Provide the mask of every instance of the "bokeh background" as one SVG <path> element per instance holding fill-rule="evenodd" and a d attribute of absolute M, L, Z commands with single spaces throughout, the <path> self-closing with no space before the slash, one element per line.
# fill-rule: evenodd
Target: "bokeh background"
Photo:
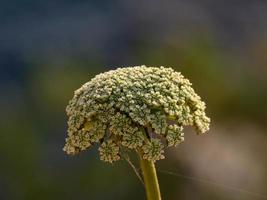
<path fill-rule="evenodd" d="M 196 136 L 191 128 L 186 129 L 186 141 L 174 149 L 167 150 L 167 159 L 157 162 L 163 200 L 205 200 L 209 199 L 224 200 L 232 199 L 241 200 L 267 199 L 267 111 L 266 107 L 267 97 L 267 0 L 223 0 L 219 1 L 205 0 L 136 1 L 126 0 L 104 1 L 88 1 L 82 0 L 70 1 L 0 0 L 0 87 L 1 91 L 0 108 L 0 200 L 7 200 L 75 200 L 104 200 L 145 199 L 144 189 L 128 164 L 124 161 L 110 165 L 99 161 L 96 147 L 75 157 L 66 156 L 62 150 L 66 133 L 66 122 L 65 107 L 73 95 L 73 91 L 99 73 L 119 67 L 140 65 L 155 66 L 171 66 L 191 80 L 195 89 L 207 104 L 207 112 L 212 120 L 211 129 L 208 134 Z"/>

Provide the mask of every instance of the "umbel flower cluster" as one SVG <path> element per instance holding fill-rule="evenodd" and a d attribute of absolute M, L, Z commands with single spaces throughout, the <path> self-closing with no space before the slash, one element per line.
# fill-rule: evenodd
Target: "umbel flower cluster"
<path fill-rule="evenodd" d="M 167 147 L 176 146 L 184 140 L 183 126 L 193 125 L 198 134 L 206 132 L 209 128 L 210 119 L 205 115 L 205 104 L 201 99 L 194 91 L 189 80 L 184 78 L 179 72 L 175 72 L 172 68 L 137 66 L 135 67 L 119 68 L 98 75 L 90 81 L 86 83 L 74 93 L 74 97 L 69 103 L 66 110 L 69 118 L 68 123 L 68 135 L 64 149 L 68 154 L 76 154 L 88 148 L 97 143 L 100 143 L 99 149 L 100 159 L 111 163 L 120 159 L 122 151 L 131 149 L 137 151 L 143 158 L 153 162 L 164 158 L 164 149 Z"/>

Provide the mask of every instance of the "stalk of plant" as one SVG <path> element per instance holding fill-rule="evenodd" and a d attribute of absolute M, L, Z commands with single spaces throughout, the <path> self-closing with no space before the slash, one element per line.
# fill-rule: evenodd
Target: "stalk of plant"
<path fill-rule="evenodd" d="M 68 154 L 74 155 L 98 143 L 99 145 L 100 160 L 111 163 L 120 160 L 124 152 L 131 150 L 137 152 L 140 158 L 140 163 L 146 190 L 147 200 L 160 200 L 161 198 L 157 175 L 156 173 L 155 162 L 165 158 L 164 153 L 164 149 L 180 144 L 184 139 L 183 126 L 193 126 L 198 134 L 206 132 L 209 128 L 210 120 L 205 113 L 205 104 L 201 99 L 194 91 L 189 80 L 184 78 L 179 72 L 175 72 L 172 68 L 137 66 L 116 69 L 98 75 L 74 92 L 74 96 L 70 101 L 66 109 L 68 117 L 68 135 L 64 149 Z"/>
<path fill-rule="evenodd" d="M 154 162 L 153 161 L 149 161 L 145 159 L 142 158 L 142 155 L 140 155 L 140 164 L 143 176 L 145 186 L 147 197 L 148 200 L 161 200 L 161 196 L 160 189 L 158 181 L 157 174 Z"/>

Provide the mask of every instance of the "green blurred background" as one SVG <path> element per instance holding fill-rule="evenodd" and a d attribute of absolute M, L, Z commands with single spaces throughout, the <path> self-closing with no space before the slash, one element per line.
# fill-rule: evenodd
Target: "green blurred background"
<path fill-rule="evenodd" d="M 0 106 L 0 200 L 96 200 L 145 199 L 144 189 L 128 164 L 124 160 L 111 165 L 99 161 L 96 147 L 75 157 L 68 157 L 62 150 L 66 133 L 66 122 L 65 107 L 73 95 L 73 91 L 99 73 L 119 67 L 140 65 L 172 67 L 190 79 L 195 89 L 207 104 L 207 112 L 212 120 L 211 129 L 208 134 L 196 136 L 191 128 L 186 129 L 186 141 L 174 149 L 167 150 L 167 159 L 157 162 L 163 200 L 205 200 L 209 199 L 224 200 L 250 200 L 267 198 L 267 111 L 266 107 L 267 93 L 267 1 L 259 0 L 213 1 L 209 0 L 133 1 L 127 0 L 105 1 L 69 1 L 0 0 L 0 87 L 1 91 Z"/>

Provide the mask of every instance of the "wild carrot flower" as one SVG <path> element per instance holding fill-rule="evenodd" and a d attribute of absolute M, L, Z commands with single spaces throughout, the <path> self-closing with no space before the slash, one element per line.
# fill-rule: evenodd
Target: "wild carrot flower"
<path fill-rule="evenodd" d="M 75 91 L 73 99 L 69 103 L 66 110 L 68 117 L 68 135 L 64 149 L 68 154 L 76 154 L 83 150 L 87 149 L 93 145 L 99 143 L 100 159 L 111 163 L 120 159 L 121 152 L 124 148 L 134 150 L 141 154 L 143 159 L 154 162 L 164 158 L 164 149 L 168 147 L 175 146 L 184 140 L 183 126 L 193 126 L 198 134 L 206 132 L 209 128 L 210 119 L 205 115 L 205 104 L 195 92 L 191 86 L 192 84 L 179 73 L 170 68 L 138 66 L 135 67 L 121 68 L 100 74 Z"/>

